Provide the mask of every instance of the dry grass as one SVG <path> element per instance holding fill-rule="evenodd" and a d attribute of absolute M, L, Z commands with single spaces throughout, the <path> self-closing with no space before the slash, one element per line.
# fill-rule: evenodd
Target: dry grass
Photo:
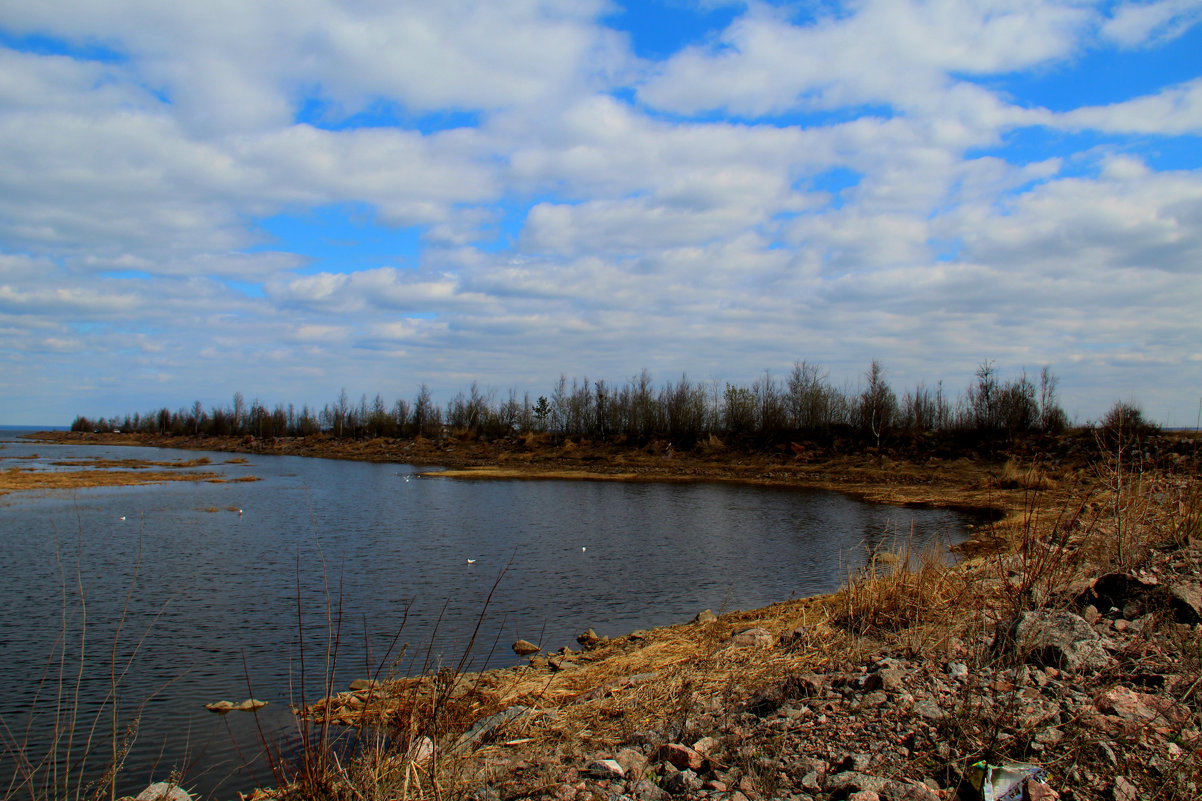
<path fill-rule="evenodd" d="M 194 459 L 186 460 L 169 460 L 157 461 L 153 460 L 131 459 L 83 458 L 51 462 L 54 466 L 79 467 L 86 467 L 98 469 L 111 469 L 115 468 L 139 470 L 151 467 L 172 468 L 187 468 L 210 465 L 211 461 L 207 456 Z"/>
<path fill-rule="evenodd" d="M 835 612 L 832 623 L 860 636 L 893 635 L 903 631 L 928 636 L 938 632 L 946 637 L 950 617 L 955 617 L 962 609 L 979 604 L 978 588 L 964 569 L 950 567 L 940 552 L 926 552 L 916 556 L 907 545 L 902 550 L 874 554 L 867 565 L 851 578 L 843 589 L 834 596 Z"/>
<path fill-rule="evenodd" d="M 379 689 L 335 694 L 309 707 L 306 714 L 342 725 L 392 733 L 393 748 L 369 752 L 371 762 L 343 765 L 333 783 L 350 798 L 438 798 L 462 794 L 516 759 L 544 754 L 577 755 L 613 750 L 641 729 L 663 725 L 685 737 L 691 721 L 706 705 L 721 704 L 804 673 L 842 668 L 867 655 L 898 647 L 918 656 L 945 653 L 954 641 L 988 642 L 987 633 L 1023 610 L 1061 603 L 1081 578 L 1113 567 L 1141 565 L 1165 542 L 1183 543 L 1202 534 L 1197 478 L 1159 474 L 1118 476 L 1104 471 L 1088 482 L 1053 481 L 1036 470 L 1010 469 L 1023 492 L 1011 495 L 1007 514 L 981 532 L 990 549 L 952 566 L 936 554 L 915 555 L 907 549 L 878 554 L 837 593 L 722 616 L 715 622 L 678 625 L 615 639 L 583 652 L 538 655 L 531 665 L 476 674 L 419 676 L 388 683 Z M 1006 698 L 992 698 L 989 705 L 969 696 L 958 711 L 962 737 L 957 748 L 1000 749 L 997 719 L 979 716 L 1005 706 Z M 474 722 L 516 706 L 530 711 L 467 750 L 454 748 L 456 739 Z M 735 647 L 732 635 L 754 627 L 767 629 L 777 648 Z M 420 732 L 436 734 L 433 761 L 418 764 L 411 754 Z M 972 658 L 978 665 L 998 658 L 995 653 L 983 650 Z M 422 727 L 432 714 L 440 721 L 437 731 Z M 968 687 L 967 694 L 994 690 Z"/>
<path fill-rule="evenodd" d="M 186 473 L 162 471 L 104 470 L 85 470 L 39 471 L 20 468 L 0 469 L 0 494 L 17 491 L 46 490 L 64 490 L 88 487 L 129 486 L 179 481 L 211 481 L 219 479 L 218 474 L 210 472 L 198 472 Z"/>
<path fill-rule="evenodd" d="M 1046 470 L 1037 464 L 1023 465 L 1011 458 L 1004 464 L 1001 475 L 998 480 L 999 486 L 1009 489 L 1018 489 L 1040 491 L 1045 491 L 1053 488 L 1058 484 Z"/>

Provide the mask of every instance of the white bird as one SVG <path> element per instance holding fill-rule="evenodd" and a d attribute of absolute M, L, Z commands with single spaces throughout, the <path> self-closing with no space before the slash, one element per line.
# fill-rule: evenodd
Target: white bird
<path fill-rule="evenodd" d="M 243 511 L 240 507 L 237 511 L 238 516 L 242 516 L 243 512 Z"/>
<path fill-rule="evenodd" d="M 121 521 L 125 521 L 126 520 L 126 516 L 122 515 L 120 518 Z"/>
<path fill-rule="evenodd" d="M 581 552 L 586 552 L 587 548 L 582 546 L 581 550 L 583 551 Z"/>
<path fill-rule="evenodd" d="M 469 558 L 466 560 L 467 564 L 472 564 L 476 563 L 477 560 Z"/>
<path fill-rule="evenodd" d="M 407 474 L 404 478 L 404 479 L 407 484 L 410 480 L 410 478 Z"/>

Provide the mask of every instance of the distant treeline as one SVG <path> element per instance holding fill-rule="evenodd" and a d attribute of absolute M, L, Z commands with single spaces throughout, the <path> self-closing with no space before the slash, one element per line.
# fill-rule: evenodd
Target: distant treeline
<path fill-rule="evenodd" d="M 818 440 L 852 436 L 879 445 L 884 438 L 938 432 L 1007 439 L 1034 432 L 1059 433 L 1069 424 L 1056 396 L 1057 379 L 1046 366 L 1034 381 L 1024 372 L 1007 380 L 999 377 L 991 362 L 982 362 L 966 390 L 949 397 L 941 382 L 932 388 L 921 384 L 898 396 L 886 379 L 884 367 L 874 360 L 856 389 L 835 387 L 819 365 L 798 361 L 789 374 L 778 377 L 768 372 L 749 386 L 693 382 L 685 376 L 656 386 L 647 370 L 621 384 L 561 377 L 547 394 L 534 398 L 511 389 L 503 400 L 473 383 L 467 393 L 461 391 L 444 407 L 437 405 L 423 384 L 412 400 L 398 399 L 389 406 L 380 395 L 352 402 L 344 388 L 337 400 L 318 409 L 278 404 L 271 409 L 236 392 L 231 406 L 206 408 L 198 401 L 188 408 L 106 418 L 76 417 L 71 430 L 106 432 L 118 431 L 180 436 L 302 437 L 323 434 L 338 438 L 405 438 L 468 434 L 491 439 L 530 432 L 593 439 L 620 437 L 637 443 L 663 438 L 685 448 L 711 435 L 772 441 L 790 438 Z M 1145 425 L 1137 407 L 1119 402 L 1108 416 Z"/>

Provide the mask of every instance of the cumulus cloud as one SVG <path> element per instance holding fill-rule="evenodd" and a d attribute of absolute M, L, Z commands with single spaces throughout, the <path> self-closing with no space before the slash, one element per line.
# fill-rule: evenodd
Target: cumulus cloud
<path fill-rule="evenodd" d="M 138 63 L 145 82 L 170 98 L 188 129 L 207 133 L 250 131 L 289 124 L 305 96 L 315 96 L 343 114 L 355 113 L 379 98 L 393 99 L 414 112 L 452 108 L 484 110 L 535 103 L 595 84 L 597 77 L 621 68 L 619 37 L 593 23 L 603 7 L 599 2 L 546 2 L 523 0 L 499 5 L 458 0 L 441 3 L 348 3 L 335 0 L 315 0 L 301 8 L 283 0 L 251 4 L 161 3 L 143 0 L 74 3 L 16 0 L 6 6 L 5 25 L 19 33 L 51 33 L 77 42 L 99 40 Z"/>
<path fill-rule="evenodd" d="M 902 110 L 928 106 L 940 98 L 950 83 L 949 73 L 999 73 L 1030 67 L 1072 52 L 1078 34 L 1090 21 L 1090 12 L 1075 3 L 997 3 L 911 2 L 907 0 L 873 0 L 859 6 L 855 13 L 824 15 L 813 21 L 794 23 L 782 11 L 758 4 L 724 31 L 715 46 L 689 48 L 671 58 L 640 88 L 639 97 L 654 107 L 687 114 L 718 108 L 750 116 L 775 114 L 798 108 L 828 109 L 877 103 Z"/>
<path fill-rule="evenodd" d="M 1157 93 L 1103 106 L 1082 107 L 1059 115 L 1052 124 L 1074 130 L 1094 130 L 1117 133 L 1132 133 L 1165 135 L 1202 134 L 1202 77 L 1185 83 L 1168 87 Z"/>
<path fill-rule="evenodd" d="M 1154 2 L 1128 2 L 1118 5 L 1113 14 L 1101 27 L 1101 35 L 1125 47 L 1132 47 L 1175 38 L 1202 20 L 1202 10 L 1193 0 L 1158 0 Z"/>
<path fill-rule="evenodd" d="M 1202 127 L 1202 78 L 1177 76 L 1133 90 L 1096 87 L 1091 104 L 1052 108 L 1023 82 L 1085 81 L 1077 60 L 1124 47 L 1132 59 L 1196 31 L 1197 8 L 1178 0 L 1110 5 L 1072 0 L 879 0 L 807 9 L 746 3 L 723 30 L 655 61 L 636 58 L 601 0 L 520 0 L 516 3 L 208 3 L 137 0 L 11 1 L 0 24 L 14 46 L 0 49 L 0 388 L 0 419 L 56 408 L 60 415 L 135 410 L 144 404 L 273 392 L 284 401 L 319 403 L 342 387 L 406 395 L 421 381 L 452 391 L 476 378 L 491 385 L 544 384 L 562 371 L 618 380 L 645 366 L 664 381 L 685 370 L 699 380 L 746 380 L 804 357 L 828 365 L 837 379 L 856 380 L 871 357 L 884 359 L 897 386 L 968 375 L 983 357 L 1029 368 L 1049 362 L 1090 392 L 1137 377 L 1167 409 L 1194 405 L 1181 365 L 1199 352 L 1197 265 L 1202 254 L 1202 164 L 1156 154 L 1185 152 Z M 19 385 L 56 387 L 58 404 L 24 408 Z M 316 245 L 295 234 L 318 214 L 329 228 Z M 80 409 L 66 382 L 115 407 Z M 343 207 L 364 217 L 345 238 L 337 227 Z M 357 251 L 358 233 L 387 243 L 370 253 Z M 22 47 L 24 35 L 50 46 Z"/>

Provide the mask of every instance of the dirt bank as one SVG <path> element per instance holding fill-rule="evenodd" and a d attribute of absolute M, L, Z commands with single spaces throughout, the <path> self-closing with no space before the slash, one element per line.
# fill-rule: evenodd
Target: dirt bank
<path fill-rule="evenodd" d="M 1037 486 L 1048 492 L 1093 479 L 1088 459 L 1062 460 L 1052 467 L 1005 454 L 949 453 L 939 456 L 873 452 L 841 453 L 837 449 L 795 444 L 762 452 L 726 447 L 715 439 L 684 452 L 660 441 L 641 446 L 583 441 L 558 442 L 546 435 L 508 438 L 491 442 L 446 438 L 441 440 L 337 439 L 323 435 L 263 440 L 250 437 L 224 438 L 161 437 L 148 435 L 42 432 L 33 437 L 47 442 L 139 445 L 256 454 L 271 454 L 388 462 L 447 468 L 443 476 L 476 479 L 577 479 L 635 481 L 729 481 L 761 485 L 806 487 L 846 492 L 874 502 L 1002 510 L 1020 509 L 1028 489 Z"/>

